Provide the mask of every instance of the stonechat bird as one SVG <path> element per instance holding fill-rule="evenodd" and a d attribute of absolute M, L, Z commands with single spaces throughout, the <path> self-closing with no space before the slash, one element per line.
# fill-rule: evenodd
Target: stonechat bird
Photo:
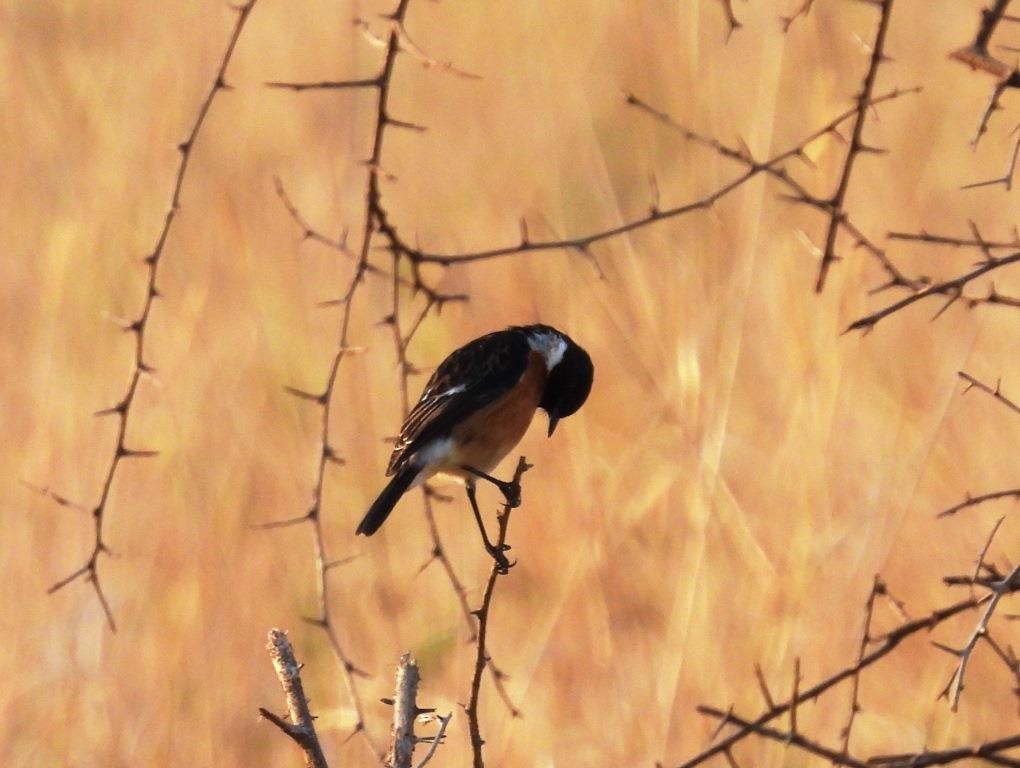
<path fill-rule="evenodd" d="M 404 493 L 440 473 L 464 478 L 469 499 L 487 549 L 504 571 L 509 566 L 503 553 L 488 540 L 475 497 L 475 484 L 479 478 L 497 485 L 512 506 L 517 504 L 512 483 L 498 480 L 489 474 L 522 438 L 539 408 L 547 412 L 549 437 L 561 419 L 576 412 L 587 399 L 592 385 L 594 368 L 589 354 L 564 333 L 547 325 L 516 326 L 482 336 L 457 349 L 442 362 L 430 378 L 420 398 L 403 423 L 386 472 L 391 479 L 357 527 L 356 533 L 370 536 L 378 530 Z"/>

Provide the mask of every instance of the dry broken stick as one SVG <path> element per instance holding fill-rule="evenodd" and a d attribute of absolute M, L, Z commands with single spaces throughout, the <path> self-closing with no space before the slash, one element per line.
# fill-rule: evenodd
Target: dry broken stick
<path fill-rule="evenodd" d="M 452 713 L 444 716 L 434 716 L 434 709 L 424 709 L 417 706 L 417 690 L 420 680 L 417 662 L 409 651 L 401 657 L 396 674 L 395 697 L 391 700 L 382 700 L 394 707 L 393 724 L 391 734 L 391 747 L 384 764 L 388 768 L 411 768 L 415 746 L 422 742 L 430 742 L 430 746 L 425 755 L 415 768 L 422 768 L 430 761 L 443 741 L 446 729 L 452 718 Z M 428 719 L 434 719 L 439 722 L 439 728 L 433 737 L 419 737 L 415 735 L 414 728 L 416 722 L 422 722 Z"/>
<path fill-rule="evenodd" d="M 83 565 L 48 588 L 50 595 L 82 577 L 91 584 L 101 605 L 110 629 L 115 631 L 116 626 L 112 610 L 100 582 L 98 567 L 99 558 L 110 551 L 103 537 L 103 526 L 113 484 L 123 459 L 155 456 L 158 452 L 127 447 L 126 434 L 141 379 L 154 373 L 146 353 L 147 330 L 155 300 L 161 296 L 157 283 L 158 272 L 170 233 L 180 207 L 180 197 L 194 146 L 214 100 L 221 91 L 229 89 L 225 75 L 246 22 L 257 0 L 251 0 L 235 7 L 238 16 L 210 87 L 199 106 L 196 117 L 187 136 L 178 146 L 180 156 L 170 197 L 170 204 L 152 250 L 144 259 L 147 270 L 145 296 L 141 309 L 134 319 L 122 322 L 122 329 L 134 337 L 133 363 L 126 390 L 116 404 L 96 412 L 97 416 L 108 415 L 115 416 L 118 422 L 116 444 L 104 474 L 98 501 L 91 510 L 94 526 L 93 549 Z M 64 506 L 81 508 L 85 506 L 72 502 L 59 494 L 45 490 L 46 495 Z"/>
<path fill-rule="evenodd" d="M 269 631 L 267 648 L 285 695 L 290 720 L 282 718 L 265 708 L 259 708 L 260 715 L 271 722 L 298 744 L 304 753 L 306 766 L 310 768 L 328 768 L 327 763 L 314 727 L 314 718 L 311 714 L 300 676 L 301 667 L 295 659 L 292 647 L 285 631 L 274 628 Z"/>
<path fill-rule="evenodd" d="M 414 750 L 417 741 L 414 731 L 415 720 L 421 712 L 417 705 L 417 690 L 420 678 L 417 662 L 411 652 L 402 655 L 397 668 L 394 699 L 390 702 L 394 709 L 390 749 L 384 762 L 385 768 L 411 768 Z"/>

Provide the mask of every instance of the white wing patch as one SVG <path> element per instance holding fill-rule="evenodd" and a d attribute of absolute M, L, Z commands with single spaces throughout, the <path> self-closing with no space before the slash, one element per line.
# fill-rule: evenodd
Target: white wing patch
<path fill-rule="evenodd" d="M 547 371 L 551 371 L 562 359 L 567 347 L 567 341 L 561 336 L 551 332 L 540 332 L 529 336 L 528 341 L 530 347 L 542 355 L 546 363 Z"/>
<path fill-rule="evenodd" d="M 461 384 L 437 393 L 431 396 L 437 398 L 443 398 L 457 394 L 466 390 L 466 385 Z"/>

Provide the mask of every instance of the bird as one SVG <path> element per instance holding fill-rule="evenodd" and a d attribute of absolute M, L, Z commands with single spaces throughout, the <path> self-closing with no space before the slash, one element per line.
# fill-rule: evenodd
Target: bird
<path fill-rule="evenodd" d="M 566 334 L 548 325 L 531 324 L 492 332 L 470 341 L 450 354 L 436 369 L 401 428 L 386 471 L 389 480 L 356 529 L 356 535 L 372 536 L 386 520 L 403 494 L 439 473 L 464 478 L 468 496 L 486 548 L 503 571 L 509 566 L 501 550 L 489 542 L 474 495 L 477 480 L 487 480 L 501 490 L 511 506 L 519 505 L 519 491 L 513 483 L 501 481 L 489 474 L 522 438 L 539 408 L 548 414 L 548 437 L 552 435 L 561 419 L 574 414 L 584 404 L 591 390 L 595 370 L 590 355 Z"/>

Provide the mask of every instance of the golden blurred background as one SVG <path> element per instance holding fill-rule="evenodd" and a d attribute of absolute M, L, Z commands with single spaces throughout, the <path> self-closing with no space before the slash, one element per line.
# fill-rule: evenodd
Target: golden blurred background
<path fill-rule="evenodd" d="M 320 411 L 283 390 L 322 388 L 340 312 L 315 306 L 344 292 L 353 263 L 303 238 L 273 189 L 278 175 L 306 219 L 327 234 L 359 233 L 375 100 L 371 93 L 271 91 L 264 81 L 372 77 L 382 56 L 350 22 L 357 15 L 385 34 L 377 14 L 392 4 L 259 1 L 196 146 L 162 265 L 147 349 L 158 374 L 143 382 L 129 422 L 128 445 L 161 455 L 124 463 L 116 477 L 104 535 L 116 554 L 100 564 L 119 630 L 112 635 L 89 585 L 80 581 L 49 597 L 46 588 L 82 563 L 93 541 L 90 518 L 33 493 L 27 482 L 93 506 L 113 447 L 115 424 L 90 415 L 121 397 L 131 369 L 131 339 L 109 320 L 135 317 L 144 295 L 145 265 L 167 208 L 181 142 L 216 69 L 236 15 L 222 0 L 152 3 L 1 1 L 0 240 L 3 545 L 0 761 L 4 766 L 299 765 L 297 749 L 256 711 L 284 705 L 263 644 L 270 626 L 289 628 L 332 765 L 375 765 L 362 737 L 346 741 L 354 721 L 339 669 L 321 630 L 302 622 L 317 605 L 310 527 L 256 532 L 252 524 L 303 514 L 314 482 Z M 968 572 L 1006 502 L 936 521 L 935 513 L 973 493 L 1017 486 L 1018 420 L 987 396 L 962 393 L 959 369 L 1020 395 L 1017 312 L 954 305 L 933 323 L 934 301 L 886 319 L 870 335 L 840 335 L 848 323 L 891 298 L 867 294 L 884 276 L 847 240 L 822 296 L 813 292 L 818 263 L 798 232 L 820 243 L 825 218 L 777 198 L 778 187 L 759 176 L 712 208 L 595 245 L 598 268 L 576 252 L 546 252 L 427 272 L 442 289 L 472 296 L 424 322 L 408 353 L 426 374 L 454 347 L 490 329 L 538 320 L 566 330 L 593 354 L 597 379 L 589 403 L 548 441 L 540 417 L 520 448 L 534 464 L 510 528 L 516 568 L 498 583 L 489 646 L 524 717 L 513 720 L 485 679 L 481 713 L 488 765 L 513 766 L 676 764 L 705 746 L 715 724 L 694 712 L 702 702 L 750 716 L 762 708 L 753 664 L 785 697 L 797 657 L 807 686 L 854 661 L 873 575 L 879 572 L 914 617 L 964 596 L 941 585 L 942 575 Z M 788 147 L 851 105 L 867 65 L 878 12 L 863 2 L 820 3 L 784 35 L 778 19 L 796 0 L 736 3 L 743 26 L 728 40 L 719 2 L 465 3 L 412 0 L 406 28 L 423 50 L 482 79 L 467 79 L 400 57 L 391 94 L 394 117 L 427 125 L 427 133 L 390 130 L 384 156 L 384 202 L 401 233 L 424 248 L 452 253 L 515 243 L 522 215 L 535 238 L 590 233 L 645 214 L 654 173 L 663 207 L 706 196 L 742 170 L 624 105 L 630 90 L 692 128 L 765 156 Z M 419 573 L 431 547 L 419 497 L 408 496 L 377 538 L 355 539 L 353 529 L 379 488 L 401 408 L 388 314 L 390 283 L 370 276 L 352 308 L 351 342 L 366 349 L 343 363 L 333 410 L 335 442 L 347 465 L 327 470 L 323 521 L 331 555 L 358 557 L 331 575 L 332 611 L 345 649 L 370 678 L 359 681 L 372 738 L 386 741 L 394 663 L 411 648 L 422 667 L 421 703 L 455 715 L 435 765 L 471 764 L 465 716 L 474 649 L 451 587 L 436 564 Z M 977 152 L 968 146 L 992 83 L 946 57 L 974 35 L 980 2 L 896 0 L 878 88 L 924 86 L 869 115 L 866 140 L 891 152 L 858 160 L 847 203 L 856 223 L 880 243 L 889 229 L 967 232 L 972 217 L 988 237 L 1010 237 L 1016 198 L 999 187 L 960 192 L 959 185 L 1002 174 L 1016 112 L 999 114 Z M 975 654 L 958 714 L 936 699 L 954 664 L 928 640 L 960 646 L 978 618 L 972 613 L 911 641 L 863 675 L 854 753 L 905 752 L 981 741 L 1016 732 L 1017 708 L 1006 669 L 983 647 Z M 476 604 L 490 565 L 460 492 L 436 513 L 452 561 Z M 832 134 L 812 143 L 793 172 L 820 195 L 833 189 L 847 147 Z M 912 272 L 951 277 L 967 268 L 976 254 L 890 242 L 889 254 Z M 800 729 L 837 747 L 850 696 L 846 685 L 800 710 Z M 804 765 L 805 756 L 752 738 L 734 751 L 743 766 Z M 1011 512 L 989 556 L 1016 559 L 1017 519 Z M 901 618 L 880 601 L 875 624 L 888 630 Z M 1020 292 L 1017 276 L 999 274 L 995 287 Z"/>

